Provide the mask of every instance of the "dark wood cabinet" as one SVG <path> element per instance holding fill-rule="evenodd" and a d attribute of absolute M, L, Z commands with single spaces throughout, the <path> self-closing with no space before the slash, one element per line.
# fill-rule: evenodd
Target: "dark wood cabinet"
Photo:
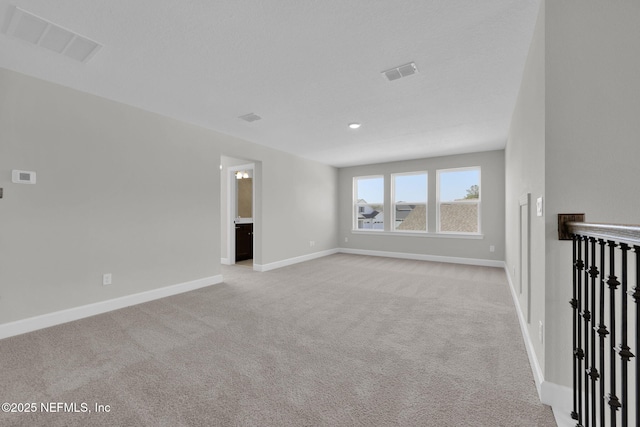
<path fill-rule="evenodd" d="M 236 236 L 236 247 L 235 254 L 236 262 L 253 258 L 253 224 L 235 224 Z"/>

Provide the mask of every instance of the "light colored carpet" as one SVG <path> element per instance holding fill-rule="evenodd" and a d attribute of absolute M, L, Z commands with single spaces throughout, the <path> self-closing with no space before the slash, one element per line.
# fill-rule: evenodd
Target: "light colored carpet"
<path fill-rule="evenodd" d="M 253 259 L 247 259 L 249 260 L 244 260 L 236 262 L 235 265 L 235 266 L 239 266 L 253 269 Z"/>
<path fill-rule="evenodd" d="M 0 401 L 86 403 L 92 411 L 96 402 L 111 407 L 110 413 L 58 413 L 12 414 L 0 413 L 0 425 L 31 426 L 479 426 L 556 426 L 551 409 L 539 403 L 505 276 L 502 269 L 340 254 L 264 273 L 238 267 L 222 267 L 226 283 L 0 341 L 0 365 L 2 369 Z"/>

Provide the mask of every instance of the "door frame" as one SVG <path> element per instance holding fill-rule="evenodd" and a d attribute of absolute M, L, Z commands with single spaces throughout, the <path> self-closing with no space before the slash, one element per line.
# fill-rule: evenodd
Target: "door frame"
<path fill-rule="evenodd" d="M 237 201 L 237 194 L 235 182 L 236 182 L 235 173 L 239 171 L 250 170 L 252 171 L 252 217 L 251 221 L 255 226 L 256 208 L 255 204 L 256 184 L 255 162 L 241 165 L 231 166 L 228 168 L 227 183 L 227 210 L 228 226 L 227 251 L 229 264 L 234 265 L 236 261 L 235 256 L 236 243 L 235 234 L 235 228 L 236 220 L 234 212 Z M 254 249 L 255 247 L 255 234 L 252 236 Z"/>
<path fill-rule="evenodd" d="M 519 298 L 521 307 L 527 324 L 530 324 L 530 239 L 531 241 L 530 228 L 531 217 L 530 210 L 530 193 L 525 193 L 519 199 L 519 239 L 519 258 L 518 262 L 519 266 Z M 523 241 L 524 234 L 526 241 Z"/>

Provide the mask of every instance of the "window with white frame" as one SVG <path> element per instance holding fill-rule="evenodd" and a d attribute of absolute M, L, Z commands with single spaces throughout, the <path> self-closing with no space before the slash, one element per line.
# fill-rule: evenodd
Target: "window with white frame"
<path fill-rule="evenodd" d="M 373 230 L 384 231 L 384 176 L 368 176 L 366 177 L 354 177 L 353 197 L 354 199 L 354 213 L 353 228 L 356 230 Z"/>
<path fill-rule="evenodd" d="M 400 173 L 391 175 L 392 183 L 392 198 L 393 230 L 403 232 L 427 232 L 427 172 L 420 172 Z"/>
<path fill-rule="evenodd" d="M 437 231 L 444 233 L 455 233 L 476 234 L 480 233 L 481 181 L 481 167 L 476 167 L 437 170 Z"/>

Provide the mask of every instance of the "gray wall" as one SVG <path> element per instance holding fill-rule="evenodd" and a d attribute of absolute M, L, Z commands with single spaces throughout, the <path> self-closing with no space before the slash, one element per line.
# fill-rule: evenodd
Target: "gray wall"
<path fill-rule="evenodd" d="M 548 319 L 557 326 L 547 335 L 547 377 L 555 382 L 570 386 L 571 342 L 571 312 L 567 305 L 571 292 L 571 243 L 557 240 L 557 213 L 585 212 L 587 221 L 640 224 L 640 196 L 638 188 L 640 143 L 640 1 L 603 2 L 594 0 L 565 0 L 546 3 L 546 148 L 545 152 L 547 209 L 546 224 L 546 294 Z"/>
<path fill-rule="evenodd" d="M 571 243 L 557 239 L 557 213 L 585 213 L 588 222 L 640 224 L 640 199 L 637 185 L 640 125 L 640 56 L 640 2 L 610 2 L 566 0 L 543 4 L 527 63 L 506 149 L 506 219 L 507 241 L 506 262 L 511 272 L 518 259 L 517 199 L 523 192 L 532 192 L 532 202 L 538 196 L 545 196 L 545 218 L 531 217 L 531 247 L 532 321 L 529 330 L 537 357 L 544 369 L 545 381 L 571 387 L 571 310 L 567 303 L 571 298 Z M 545 321 L 545 344 L 537 341 L 537 320 Z"/>
<path fill-rule="evenodd" d="M 219 274 L 219 197 L 212 189 L 218 188 L 218 168 L 219 149 L 204 130 L 129 107 L 0 69 L 0 186 L 4 188 L 4 198 L 0 200 L 1 217 L 0 228 L 0 323 L 15 320 Z M 37 185 L 11 184 L 12 168 L 37 171 Z M 113 285 L 102 286 L 102 273 L 113 273 Z"/>
<path fill-rule="evenodd" d="M 4 188 L 4 198 L 0 200 L 0 324 L 12 321 L 220 274 L 220 154 L 256 159 L 257 193 L 256 207 L 258 240 L 256 250 L 264 264 L 337 247 L 337 169 L 201 128 L 5 70 L 0 68 L 0 187 Z M 36 185 L 11 184 L 11 169 L 35 170 L 39 179 Z M 102 273 L 113 273 L 113 285 L 102 286 Z M 316 246 L 310 249 L 308 240 L 316 240 Z"/>
<path fill-rule="evenodd" d="M 337 187 L 338 172 L 336 168 L 308 160 L 286 153 L 243 141 L 236 140 L 230 143 L 224 140 L 219 146 L 224 157 L 249 160 L 245 163 L 256 163 L 255 177 L 256 197 L 256 216 L 254 220 L 254 264 L 265 265 L 317 252 L 334 249 L 337 247 Z M 225 174 L 231 163 L 223 165 Z M 309 241 L 315 241 L 315 246 L 311 247 Z M 221 201 L 226 204 L 226 194 Z"/>
<path fill-rule="evenodd" d="M 428 255 L 502 261 L 504 257 L 505 230 L 504 225 L 504 150 L 430 158 L 343 168 L 339 170 L 339 245 L 344 248 Z M 481 166 L 481 198 L 482 202 L 481 223 L 482 239 L 455 238 L 432 235 L 428 236 L 404 236 L 397 233 L 376 235 L 352 232 L 352 222 L 353 202 L 352 187 L 353 177 L 381 174 L 385 176 L 386 193 L 385 198 L 389 199 L 390 174 L 395 173 L 427 170 L 429 199 L 428 214 L 428 223 L 429 231 L 435 231 L 436 205 L 430 201 L 435 200 L 436 184 L 436 170 L 441 169 L 465 167 Z M 489 252 L 489 245 L 495 245 L 495 252 Z M 390 206 L 388 199 L 385 206 Z"/>
<path fill-rule="evenodd" d="M 264 229 L 262 234 L 264 243 L 262 264 L 267 264 L 307 254 L 337 248 L 337 169 L 276 151 L 277 156 L 272 154 L 261 157 L 262 163 L 261 175 L 256 178 L 261 180 L 255 185 L 263 185 L 262 204 Z M 316 242 L 314 247 L 308 246 L 311 240 Z"/>
<path fill-rule="evenodd" d="M 528 56 L 516 105 L 514 109 L 509 135 L 505 151 L 505 210 L 506 244 L 505 261 L 515 289 L 519 291 L 520 269 L 520 210 L 519 199 L 523 194 L 530 193 L 529 213 L 530 217 L 530 282 L 529 308 L 530 312 L 529 334 L 532 340 L 536 356 L 543 370 L 545 363 L 544 336 L 542 343 L 538 337 L 538 325 L 541 320 L 545 326 L 545 217 L 536 216 L 535 200 L 545 195 L 545 49 L 544 2 L 543 1 Z M 520 298 L 521 309 L 526 313 L 525 300 Z"/>

